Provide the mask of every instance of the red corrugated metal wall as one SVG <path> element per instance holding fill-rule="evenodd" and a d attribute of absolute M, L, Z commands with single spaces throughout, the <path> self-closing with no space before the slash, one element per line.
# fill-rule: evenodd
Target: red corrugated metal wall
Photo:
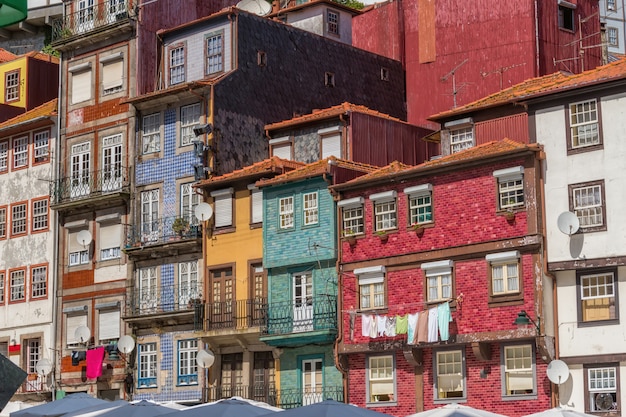
<path fill-rule="evenodd" d="M 507 138 L 524 143 L 529 143 L 528 118 L 526 113 L 521 113 L 516 115 L 508 116 L 482 122 L 479 122 L 474 125 L 475 136 L 477 145 L 483 144 L 492 141 L 496 141 Z"/>

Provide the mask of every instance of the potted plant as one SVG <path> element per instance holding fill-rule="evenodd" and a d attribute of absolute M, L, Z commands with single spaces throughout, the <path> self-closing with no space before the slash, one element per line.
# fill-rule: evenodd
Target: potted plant
<path fill-rule="evenodd" d="M 374 233 L 380 238 L 381 242 L 386 242 L 388 239 L 388 235 L 386 230 L 379 230 Z"/>
<path fill-rule="evenodd" d="M 515 218 L 515 213 L 512 208 L 508 208 L 505 213 L 505 217 L 507 221 L 513 221 Z"/>
<path fill-rule="evenodd" d="M 348 228 L 343 231 L 343 236 L 346 241 L 351 245 L 354 245 L 356 242 L 356 232 L 353 228 Z"/>
<path fill-rule="evenodd" d="M 177 234 L 182 237 L 185 233 L 189 231 L 189 222 L 185 219 L 180 217 L 175 219 L 172 225 L 172 230 Z"/>
<path fill-rule="evenodd" d="M 414 223 L 412 223 L 411 226 L 413 230 L 418 235 L 422 235 L 424 232 L 424 228 L 423 224 L 416 222 Z"/>

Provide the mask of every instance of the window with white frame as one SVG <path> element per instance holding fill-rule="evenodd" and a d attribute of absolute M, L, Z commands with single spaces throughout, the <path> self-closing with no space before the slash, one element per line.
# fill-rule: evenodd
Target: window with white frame
<path fill-rule="evenodd" d="M 607 39 L 609 46 L 616 47 L 620 46 L 619 45 L 619 32 L 618 28 L 612 27 L 608 27 L 607 30 Z"/>
<path fill-rule="evenodd" d="M 616 278 L 615 280 L 616 272 L 613 268 L 609 270 L 589 272 L 577 272 L 577 281 L 579 289 L 579 321 L 584 322 L 593 322 L 618 319 L 618 307 L 616 301 L 617 291 Z"/>
<path fill-rule="evenodd" d="M 21 235 L 26 234 L 27 228 L 27 221 L 26 223 L 27 215 L 27 207 L 26 203 L 19 203 L 21 204 L 16 204 L 11 207 L 11 235 Z"/>
<path fill-rule="evenodd" d="M 303 209 L 304 225 L 312 225 L 318 223 L 318 194 L 319 193 L 315 192 L 303 194 Z"/>
<path fill-rule="evenodd" d="M 466 398 L 465 367 L 465 359 L 463 350 L 447 350 L 436 352 L 435 377 L 435 400 L 445 400 Z"/>
<path fill-rule="evenodd" d="M 102 94 L 105 95 L 115 94 L 123 90 L 124 68 L 124 60 L 121 52 L 120 52 L 101 59 L 102 67 Z"/>
<path fill-rule="evenodd" d="M 585 375 L 586 382 L 585 389 L 587 397 L 586 408 L 585 412 L 597 413 L 616 412 L 620 409 L 619 405 L 620 401 L 619 388 L 619 364 L 608 364 L 603 366 L 595 365 L 592 367 L 585 367 L 586 374 Z"/>
<path fill-rule="evenodd" d="M 179 305 L 182 306 L 188 305 L 191 301 L 199 299 L 201 295 L 199 291 L 198 278 L 198 261 L 194 260 L 195 261 L 183 262 L 178 263 L 178 283 Z"/>
<path fill-rule="evenodd" d="M 249 223 L 255 224 L 262 223 L 263 219 L 263 193 L 261 189 L 256 188 L 254 184 L 249 184 L 247 188 L 250 190 L 251 208 L 251 222 Z"/>
<path fill-rule="evenodd" d="M 185 81 L 185 50 L 184 45 L 180 45 L 170 49 L 170 85 L 173 85 L 181 83 Z"/>
<path fill-rule="evenodd" d="M 0 271 L 0 304 L 4 304 L 5 302 L 5 273 L 4 271 Z"/>
<path fill-rule="evenodd" d="M 160 236 L 159 205 L 160 193 L 159 189 L 151 189 L 153 190 L 141 191 L 141 209 L 140 213 L 141 217 L 141 236 L 142 242 L 153 242 L 158 240 Z"/>
<path fill-rule="evenodd" d="M 141 312 L 145 314 L 146 313 L 155 311 L 159 302 L 157 279 L 157 267 L 155 266 L 150 267 L 140 268 L 138 271 L 138 281 L 137 283 L 139 295 L 139 307 Z"/>
<path fill-rule="evenodd" d="M 490 269 L 491 283 L 491 294 L 494 296 L 512 294 L 518 294 L 520 291 L 520 275 L 519 258 L 520 256 L 518 251 L 505 252 L 486 255 L 486 260 Z"/>
<path fill-rule="evenodd" d="M 470 148 L 474 146 L 473 126 L 456 129 L 450 131 L 450 152 L 451 154 L 459 152 Z"/>
<path fill-rule="evenodd" d="M 368 396 L 367 403 L 393 402 L 397 401 L 396 392 L 394 355 L 369 356 L 367 360 L 367 386 Z"/>
<path fill-rule="evenodd" d="M 9 144 L 8 140 L 4 141 L 0 141 L 0 173 L 7 172 L 8 170 L 8 154 Z"/>
<path fill-rule="evenodd" d="M 218 190 L 210 192 L 210 196 L 214 199 L 214 212 L 215 222 L 214 224 L 215 228 L 226 227 L 233 226 L 233 196 L 234 190 L 232 187 L 227 189 Z"/>
<path fill-rule="evenodd" d="M 78 328 L 83 326 L 87 327 L 88 315 L 85 306 L 79 306 L 75 307 L 68 307 L 63 310 L 66 315 L 65 321 L 66 329 L 65 335 L 66 337 L 66 346 L 70 348 L 78 346 L 82 343 L 87 343 L 90 341 L 82 341 L 77 337 L 76 332 Z"/>
<path fill-rule="evenodd" d="M 28 135 L 23 137 L 15 138 L 13 140 L 13 168 L 20 168 L 28 166 Z"/>
<path fill-rule="evenodd" d="M 502 346 L 503 354 L 503 365 L 502 369 L 503 377 L 503 396 L 526 396 L 536 394 L 535 368 L 534 359 L 534 350 L 532 344 L 522 344 L 520 345 Z"/>
<path fill-rule="evenodd" d="M 339 30 L 340 16 L 338 12 L 327 8 L 326 16 L 327 24 L 327 32 L 332 35 L 339 36 Z"/>
<path fill-rule="evenodd" d="M 7 102 L 19 100 L 20 96 L 20 74 L 19 69 L 15 71 L 10 71 L 5 74 L 5 101 Z"/>
<path fill-rule="evenodd" d="M 584 229 L 601 228 L 605 226 L 604 219 L 604 198 L 603 181 L 577 185 L 570 185 L 571 201 L 572 211 L 578 216 L 580 227 Z"/>
<path fill-rule="evenodd" d="M 283 137 L 279 138 L 271 139 L 269 142 L 271 152 L 271 156 L 276 156 L 282 159 L 290 160 L 293 159 L 292 152 L 293 154 L 293 147 L 291 141 L 289 137 Z"/>
<path fill-rule="evenodd" d="M 598 104 L 596 99 L 589 100 L 573 103 L 569 105 L 569 120 L 571 136 L 571 149 L 582 148 L 588 146 L 600 144 L 598 109 Z"/>
<path fill-rule="evenodd" d="M 279 199 L 279 229 L 288 229 L 294 226 L 294 196 L 287 196 Z"/>
<path fill-rule="evenodd" d="M 7 208 L 5 207 L 0 207 L 0 239 L 3 239 L 7 237 Z"/>
<path fill-rule="evenodd" d="M 180 216 L 184 219 L 190 224 L 196 224 L 199 222 L 195 216 L 195 207 L 199 204 L 200 200 L 200 195 L 196 193 L 193 187 L 192 188 L 193 183 L 187 183 L 181 184 L 180 191 L 180 197 L 181 195 L 180 204 Z"/>
<path fill-rule="evenodd" d="M 191 340 L 182 340 L 178 341 L 178 378 L 177 385 L 198 385 L 198 369 L 196 361 L 196 358 L 198 350 L 198 342 L 195 338 Z"/>
<path fill-rule="evenodd" d="M 364 233 L 364 223 L 363 206 L 364 200 L 362 197 L 350 198 L 352 199 L 341 200 L 338 204 L 342 213 L 342 231 L 344 236 L 358 235 Z"/>
<path fill-rule="evenodd" d="M 25 340 L 23 344 L 26 346 L 26 353 L 25 357 L 26 363 L 25 369 L 28 374 L 36 374 L 37 372 L 36 368 L 37 364 L 41 358 L 41 338 L 30 338 Z"/>
<path fill-rule="evenodd" d="M 359 292 L 359 308 L 362 310 L 366 310 L 377 309 L 386 307 L 386 302 L 385 267 L 381 265 L 381 266 L 368 267 L 353 270 L 356 277 L 357 275 Z"/>
<path fill-rule="evenodd" d="M 32 231 L 42 231 L 48 229 L 48 218 L 49 214 L 48 207 L 48 199 L 32 200 Z"/>
<path fill-rule="evenodd" d="M 452 272 L 453 262 L 450 260 L 446 260 L 442 261 L 436 261 L 422 264 L 421 267 L 425 274 L 426 282 L 426 294 L 427 302 L 439 302 L 448 300 L 452 298 L 453 290 L 453 281 Z"/>
<path fill-rule="evenodd" d="M 116 302 L 113 302 L 100 306 L 96 303 L 96 309 L 98 309 L 98 339 L 100 344 L 107 344 L 120 338 L 120 325 L 121 321 L 120 314 L 120 310 Z"/>
<path fill-rule="evenodd" d="M 70 96 L 71 104 L 76 104 L 90 100 L 92 97 L 92 72 L 90 63 L 83 64 L 80 64 L 68 69 L 71 75 L 71 92 Z"/>
<path fill-rule="evenodd" d="M 157 386 L 157 371 L 158 367 L 157 362 L 157 356 L 156 343 L 146 343 L 144 344 L 139 344 L 138 365 L 138 388 L 148 388 Z"/>
<path fill-rule="evenodd" d="M 498 210 L 511 210 L 523 208 L 525 203 L 524 194 L 524 184 L 523 177 L 524 169 L 521 165 L 515 167 L 507 168 L 494 171 L 493 175 L 497 182 L 498 200 Z"/>
<path fill-rule="evenodd" d="M 341 132 L 339 127 L 333 127 L 317 130 L 320 137 L 321 147 L 321 158 L 323 159 L 328 158 L 332 156 L 339 158 L 343 157 L 342 153 L 342 149 Z"/>
<path fill-rule="evenodd" d="M 49 161 L 49 140 L 50 132 L 46 130 L 34 134 L 34 163 L 41 163 Z"/>
<path fill-rule="evenodd" d="M 161 138 L 160 137 L 160 113 L 154 113 L 143 117 L 142 149 L 142 154 L 148 154 L 158 152 L 160 151 Z"/>
<path fill-rule="evenodd" d="M 25 298 L 25 287 L 26 269 L 18 269 L 10 271 L 10 278 L 9 276 L 10 284 L 10 301 L 12 302 L 23 301 Z"/>
<path fill-rule="evenodd" d="M 89 245 L 84 246 L 78 242 L 78 234 L 80 230 L 70 230 L 68 234 L 69 266 L 75 266 L 87 264 L 90 262 L 90 256 Z"/>
<path fill-rule="evenodd" d="M 223 33 L 219 32 L 206 35 L 206 74 L 208 75 L 217 73 L 223 71 Z"/>
<path fill-rule="evenodd" d="M 616 4 L 616 0 L 606 0 L 606 9 L 610 11 L 614 11 L 617 9 Z"/>
<path fill-rule="evenodd" d="M 31 268 L 31 298 L 43 298 L 47 296 L 47 266 L 39 266 Z"/>
<path fill-rule="evenodd" d="M 421 185 L 410 187 L 404 189 L 404 194 L 407 195 L 409 207 L 409 225 L 431 223 L 433 219 L 432 188 L 432 184 L 421 184 Z"/>
<path fill-rule="evenodd" d="M 108 215 L 98 216 L 95 221 L 99 224 L 98 245 L 100 249 L 100 261 L 104 261 L 118 259 L 121 257 L 121 249 L 122 243 L 123 227 L 120 221 L 120 213 L 113 213 Z"/>
<path fill-rule="evenodd" d="M 122 134 L 117 134 L 102 138 L 102 191 L 108 192 L 118 190 L 121 188 L 124 180 L 124 175 L 122 167 Z"/>
<path fill-rule="evenodd" d="M 369 199 L 373 202 L 374 208 L 375 223 L 374 231 L 383 231 L 395 229 L 397 228 L 397 210 L 396 199 L 397 195 L 396 191 L 387 191 L 370 195 Z"/>
<path fill-rule="evenodd" d="M 181 106 L 180 111 L 180 146 L 187 146 L 192 144 L 192 142 L 196 137 L 193 130 L 194 126 L 198 125 L 200 121 L 201 111 L 201 107 L 200 102 L 185 106 Z"/>

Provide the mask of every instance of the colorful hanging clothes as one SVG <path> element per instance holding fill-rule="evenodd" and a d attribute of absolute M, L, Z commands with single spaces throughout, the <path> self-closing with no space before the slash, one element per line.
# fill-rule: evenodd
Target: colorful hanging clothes
<path fill-rule="evenodd" d="M 428 332 L 429 316 L 428 311 L 423 311 L 419 313 L 417 328 L 417 343 L 424 343 L 428 342 Z"/>
<path fill-rule="evenodd" d="M 438 314 L 438 325 L 441 341 L 448 341 L 449 337 L 449 324 L 452 320 L 450 308 L 449 304 L 450 303 L 446 302 L 441 304 L 437 306 Z"/>
<path fill-rule="evenodd" d="M 413 314 L 408 314 L 407 327 L 407 344 L 415 344 L 417 341 L 417 326 L 419 313 L 415 313 Z"/>
<path fill-rule="evenodd" d="M 429 317 L 428 318 L 428 342 L 438 342 L 438 307 L 431 307 L 428 312 Z"/>
<path fill-rule="evenodd" d="M 94 349 L 88 350 L 86 353 L 86 377 L 89 379 L 93 379 L 97 378 L 102 375 L 102 366 L 105 352 L 104 347 L 99 347 Z"/>
<path fill-rule="evenodd" d="M 397 335 L 407 334 L 408 330 L 408 313 L 403 316 L 397 315 L 395 319 L 396 321 L 396 328 L 395 330 Z"/>

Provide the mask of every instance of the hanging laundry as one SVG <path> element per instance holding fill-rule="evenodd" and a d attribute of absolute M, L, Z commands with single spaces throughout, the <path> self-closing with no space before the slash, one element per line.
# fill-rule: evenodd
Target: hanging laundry
<path fill-rule="evenodd" d="M 364 314 L 361 316 L 362 324 L 362 336 L 366 337 L 370 337 L 373 316 Z"/>
<path fill-rule="evenodd" d="M 449 304 L 450 303 L 446 302 L 441 304 L 437 307 L 438 313 L 438 325 L 440 337 L 442 341 L 448 341 L 449 337 L 449 324 L 452 320 L 450 308 Z"/>
<path fill-rule="evenodd" d="M 396 335 L 396 318 L 395 316 L 393 317 L 388 317 L 386 318 L 386 322 L 385 335 L 389 337 L 395 337 Z"/>
<path fill-rule="evenodd" d="M 396 334 L 399 335 L 406 334 L 408 331 L 408 314 L 406 314 L 402 316 L 396 314 Z"/>
<path fill-rule="evenodd" d="M 428 342 L 438 342 L 438 307 L 431 307 L 428 312 L 429 317 L 428 318 Z"/>
<path fill-rule="evenodd" d="M 377 317 L 372 315 L 371 318 L 370 334 L 369 337 L 371 338 L 375 338 L 378 336 L 377 325 L 378 325 L 377 321 Z"/>
<path fill-rule="evenodd" d="M 428 342 L 428 334 L 429 316 L 428 311 L 423 311 L 419 313 L 417 328 L 417 343 L 424 343 Z"/>
<path fill-rule="evenodd" d="M 408 315 L 407 326 L 407 344 L 415 344 L 417 341 L 417 325 L 419 313 L 413 313 Z"/>
<path fill-rule="evenodd" d="M 86 352 L 84 351 L 73 351 L 72 350 L 71 355 L 72 366 L 78 366 L 80 361 L 85 360 L 86 358 Z"/>
<path fill-rule="evenodd" d="M 104 347 L 99 347 L 87 351 L 86 356 L 86 377 L 89 379 L 94 379 L 99 377 L 102 373 L 102 366 L 105 352 Z"/>
<path fill-rule="evenodd" d="M 381 316 L 377 315 L 376 317 L 377 325 L 377 336 L 379 337 L 383 337 L 385 333 L 386 329 L 387 317 L 385 316 Z"/>

